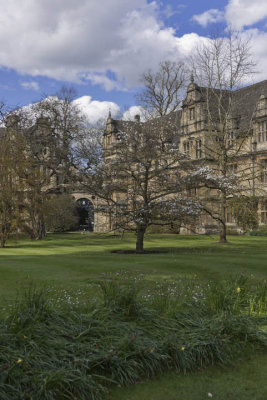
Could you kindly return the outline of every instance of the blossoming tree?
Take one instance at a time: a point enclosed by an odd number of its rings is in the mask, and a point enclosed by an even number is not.
[[[124,131],[117,134],[116,141],[111,148],[105,150],[103,156],[103,163],[92,169],[87,178],[86,184],[92,194],[103,200],[97,211],[110,216],[112,221],[110,225],[113,230],[127,230],[136,232],[136,253],[144,252],[144,236],[148,227],[152,225],[169,225],[176,221],[180,224],[187,223],[198,215],[200,210],[197,202],[186,198],[186,189],[190,183],[188,171],[194,169],[192,164],[184,154],[179,151],[179,144],[177,132],[174,125],[165,121],[164,125],[159,125],[159,120],[155,119],[145,123],[136,123]]]

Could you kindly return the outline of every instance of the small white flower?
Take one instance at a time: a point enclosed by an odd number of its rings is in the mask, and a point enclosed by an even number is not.
[[[212,393],[208,392],[208,397],[212,398],[213,397]]]

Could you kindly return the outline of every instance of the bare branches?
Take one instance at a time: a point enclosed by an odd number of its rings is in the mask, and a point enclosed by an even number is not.
[[[181,102],[181,96],[185,81],[185,68],[183,63],[176,63],[169,61],[165,61],[160,64],[158,71],[154,73],[150,70],[143,74],[141,81],[145,88],[144,90],[140,92],[137,96],[138,103],[144,107],[150,117],[162,116],[167,114],[172,111],[176,111],[179,107]]]
[[[206,153],[211,161],[213,169],[218,177],[218,182],[223,180],[228,183],[231,176],[229,169],[234,163],[237,169],[237,164],[247,144],[247,140],[251,134],[251,122],[245,129],[241,130],[239,125],[238,104],[240,100],[236,94],[236,90],[246,83],[249,77],[251,77],[254,71],[255,64],[250,55],[250,45],[249,40],[240,33],[230,29],[222,35],[211,38],[208,42],[197,49],[195,54],[192,59],[192,63],[195,74],[202,87],[201,89],[205,97],[205,104],[207,116],[206,122],[208,134],[205,140]],[[232,177],[235,181],[237,185],[231,187],[230,191],[223,186],[217,185],[217,206],[209,209],[208,205],[203,205],[203,209],[205,209],[207,214],[211,216],[221,224],[220,240],[226,243],[226,211],[229,194],[231,191],[231,196],[240,195],[244,189],[244,175],[240,168],[247,169],[247,165],[241,167],[242,163],[239,163],[238,174],[235,172]],[[248,176],[245,180],[249,181]]]
[[[250,39],[239,32],[228,29],[228,31],[224,32],[220,35],[213,37],[208,41],[197,48],[195,53],[191,59],[191,61],[197,80],[201,85],[210,89],[217,89],[220,91],[231,91],[239,89],[246,82],[247,78],[250,78],[255,71],[255,61],[252,59],[250,51]]]

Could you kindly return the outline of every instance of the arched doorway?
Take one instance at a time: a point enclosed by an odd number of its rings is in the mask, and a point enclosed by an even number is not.
[[[77,200],[77,210],[79,217],[79,227],[80,229],[84,229],[92,232],[94,229],[94,208],[93,204],[89,199],[85,198],[82,198]]]

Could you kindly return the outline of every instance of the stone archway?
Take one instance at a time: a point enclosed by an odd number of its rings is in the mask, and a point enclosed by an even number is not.
[[[85,230],[90,231],[94,231],[94,206],[92,202],[87,198],[79,198],[76,202],[77,206],[77,210],[79,218],[79,228]]]

